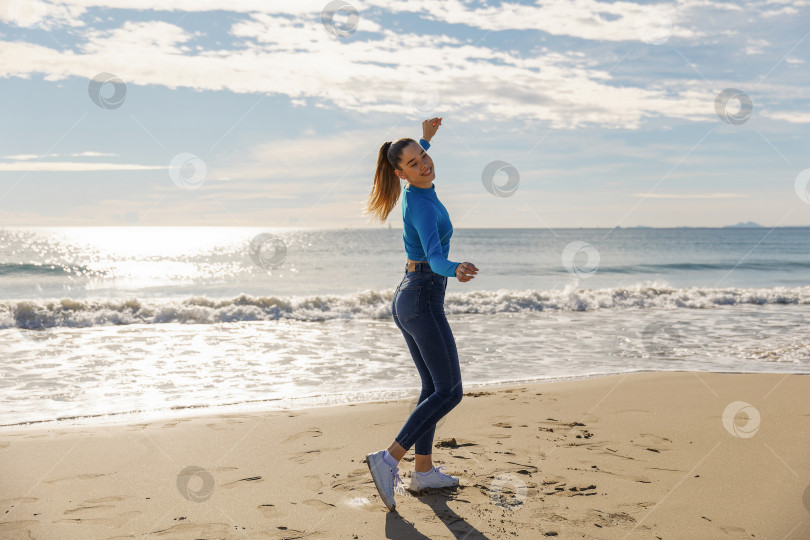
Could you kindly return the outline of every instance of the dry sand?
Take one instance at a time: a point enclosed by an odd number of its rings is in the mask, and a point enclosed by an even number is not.
[[[143,424],[0,431],[0,538],[213,538],[402,539],[563,538],[810,539],[810,377],[802,375],[669,372],[632,374],[470,391],[437,429],[433,461],[461,479],[460,487],[404,497],[397,495],[397,510],[390,513],[380,500],[363,459],[367,453],[388,447],[409,414],[409,400],[260,413],[212,415]],[[399,466],[406,486],[413,466],[412,449]]]

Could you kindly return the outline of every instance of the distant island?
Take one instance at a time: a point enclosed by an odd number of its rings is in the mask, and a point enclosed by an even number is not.
[[[754,222],[749,221],[747,222],[741,222],[734,225],[727,225],[718,228],[763,228],[763,226]],[[639,229],[644,229],[657,228],[659,227],[654,227],[641,225],[632,226],[626,227],[617,226],[616,228]],[[715,228],[713,227],[705,227],[683,226],[677,226],[673,227],[663,227],[666,228],[674,228],[678,229],[695,228]]]
[[[762,226],[754,222],[749,221],[747,222],[742,222],[735,225],[729,225],[722,227],[725,228],[762,228]]]

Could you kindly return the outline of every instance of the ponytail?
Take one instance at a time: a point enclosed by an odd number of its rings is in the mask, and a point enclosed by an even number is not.
[[[410,138],[401,138],[395,142],[387,141],[380,147],[372,190],[365,204],[365,215],[371,214],[381,222],[385,222],[401,194],[401,180],[395,173],[395,169],[399,169],[399,161],[402,151],[406,145],[417,142]]]

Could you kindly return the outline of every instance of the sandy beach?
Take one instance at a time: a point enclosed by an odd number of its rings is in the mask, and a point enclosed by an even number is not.
[[[7,430],[0,433],[0,537],[6,539],[51,538],[275,538],[279,539],[478,538],[715,538],[810,539],[810,378],[802,375],[661,372],[624,374],[568,381],[465,391],[464,399],[437,428],[433,462],[460,478],[460,487],[398,497],[396,511],[389,512],[378,496],[365,462],[365,454],[388,446],[410,411],[406,400],[260,413],[213,415],[144,424]],[[407,486],[413,466],[413,450],[400,462],[400,473]]]

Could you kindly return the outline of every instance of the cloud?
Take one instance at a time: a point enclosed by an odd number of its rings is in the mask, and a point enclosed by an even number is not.
[[[761,115],[775,120],[779,120],[791,123],[803,124],[810,123],[810,112],[804,111],[785,111],[773,112],[763,111]]]
[[[458,43],[447,37],[444,45],[430,51],[430,66],[413,65],[414,57],[424,46],[424,36],[382,29],[382,39],[371,41],[358,41],[336,45],[335,39],[315,23],[258,14],[250,20],[234,25],[233,32],[238,38],[250,38],[240,50],[207,50],[192,54],[187,43],[193,36],[176,25],[158,21],[126,23],[118,29],[87,31],[87,41],[78,46],[79,52],[54,50],[40,45],[20,42],[0,42],[0,77],[25,77],[41,72],[49,82],[74,76],[89,79],[101,71],[113,73],[129,84],[192,88],[198,90],[229,90],[236,93],[263,93],[287,95],[298,103],[365,113],[393,113],[424,117],[433,111],[421,110],[416,105],[431,99],[447,114],[466,115],[469,121],[490,121],[493,116],[524,121],[548,121],[555,129],[574,129],[591,124],[615,128],[637,129],[646,118],[662,116],[694,121],[711,119],[713,96],[706,88],[699,91],[653,84],[640,87],[611,85],[611,75],[602,69],[586,67],[589,60],[579,53],[551,52],[526,56]],[[441,77],[435,77],[435,65],[442,66]]]
[[[711,33],[694,30],[690,25],[678,24],[686,20],[691,2],[681,2],[677,5],[662,3],[645,5],[626,1],[605,2],[594,0],[567,0],[539,1],[534,5],[526,5],[513,2],[473,9],[459,0],[436,1],[432,0],[401,0],[390,2],[373,2],[380,7],[384,6],[392,11],[413,12],[425,17],[451,24],[461,24],[489,31],[514,30],[537,30],[558,36],[567,36],[596,41],[639,41],[640,33],[663,30],[670,38],[690,39]],[[736,6],[711,2],[700,2],[722,9],[740,9]]]
[[[79,27],[85,25],[83,18],[89,8],[101,8],[109,11],[117,9],[124,10],[175,12],[194,12],[221,11],[225,7],[220,0],[0,0],[0,21],[10,24],[25,27],[38,27],[48,31],[61,26]],[[300,14],[319,12],[326,3],[321,0],[274,0],[270,3],[266,0],[241,0],[227,4],[227,11],[244,13],[269,11],[291,14]]]
[[[21,41],[0,41],[0,77],[25,77],[41,72],[49,82],[76,76],[88,80],[99,72],[112,72],[130,85],[146,85],[288,96],[293,106],[328,107],[350,112],[396,114],[424,117],[434,112],[417,106],[431,99],[445,114],[464,116],[470,121],[490,122],[493,117],[528,123],[543,122],[559,130],[595,126],[633,130],[658,117],[695,122],[714,121],[713,102],[718,88],[707,88],[705,81],[691,79],[649,80],[634,84],[620,83],[611,72],[625,57],[611,58],[610,50],[596,58],[576,50],[550,50],[542,45],[529,52],[493,49],[483,39],[489,31],[527,30],[574,37],[599,43],[628,41],[640,47],[655,48],[641,39],[657,29],[643,26],[671,20],[671,39],[695,40],[703,36],[733,33],[730,28],[698,23],[707,10],[742,12],[739,5],[708,0],[682,0],[675,4],[639,4],[624,1],[606,2],[591,0],[545,1],[532,6],[512,3],[476,8],[457,0],[366,1],[354,4],[362,15],[355,39],[342,40],[326,31],[319,16],[324,2],[251,0],[228,4],[228,11],[245,13],[228,31],[237,42],[228,49],[203,48],[196,39],[206,33],[187,31],[179,25],[182,15],[173,23],[161,21],[127,21],[115,29],[85,28],[73,49],[60,50]],[[223,9],[221,2],[210,0],[183,0],[160,2],[153,0],[68,0],[47,14],[46,20],[68,17],[74,25],[92,7],[146,11],[203,11]],[[408,12],[425,19],[464,25],[486,31],[474,41],[436,33],[429,35],[385,27],[372,17],[374,6],[398,14]],[[749,54],[760,53],[769,41],[752,37],[747,44]],[[414,58],[430,58],[427,64],[414,63]]]
[[[54,172],[104,171],[141,170],[146,170],[167,169],[167,165],[146,165],[119,163],[75,162],[49,162],[16,161],[12,162],[0,162],[0,172],[22,171],[33,172],[43,171]]]
[[[118,154],[113,153],[100,152],[90,151],[86,151],[84,152],[67,154],[63,154],[64,156],[77,157],[93,157],[114,156]]]
[[[58,157],[103,157],[114,156],[117,154],[111,153],[87,151],[83,152],[66,154],[56,154],[54,153],[42,155],[36,154],[23,154],[0,156],[0,159],[16,160],[28,160],[49,158]]]
[[[413,12],[424,18],[451,24],[461,24],[488,31],[513,30],[538,30],[552,35],[567,36],[600,41],[638,41],[640,30],[667,20],[671,25],[671,37],[689,39],[703,35],[713,35],[717,31],[711,27],[698,32],[689,21],[694,8],[740,11],[741,7],[731,3],[706,0],[682,0],[676,3],[643,4],[625,1],[606,2],[595,0],[565,0],[539,1],[533,5],[523,5],[518,2],[504,2],[497,6],[472,7],[459,0],[369,0],[350,2],[360,15],[361,26],[369,21],[364,15],[371,8],[379,8],[395,13]],[[11,24],[38,25],[48,30],[61,25],[72,26],[84,26],[82,18],[89,8],[95,8],[152,11],[202,12],[224,10],[220,0],[62,0],[56,1],[34,0],[0,0],[0,18]],[[252,14],[318,18],[327,3],[323,0],[243,0],[227,4],[227,11]]]
[[[749,39],[746,44],[745,53],[749,55],[756,54],[763,54],[765,47],[772,45],[768,40],[764,39]]]

